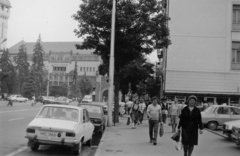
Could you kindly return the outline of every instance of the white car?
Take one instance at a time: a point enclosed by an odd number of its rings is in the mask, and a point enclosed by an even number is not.
[[[92,100],[92,96],[90,95],[85,95],[83,99],[82,98],[82,103],[90,103],[94,100]]]
[[[89,118],[88,111],[83,108],[74,106],[58,105],[53,105],[44,105],[39,112],[35,118],[31,121],[27,127],[26,132],[26,136],[25,136],[28,140],[28,145],[32,151],[37,151],[40,145],[54,145],[69,146],[73,150],[75,154],[79,155],[82,148],[82,144],[86,143],[87,145],[91,147],[92,137],[94,129],[94,125],[91,122]]]
[[[9,97],[10,100],[18,102],[27,102],[28,100],[29,99],[25,98],[20,95],[13,95]]]
[[[224,135],[228,136],[229,139],[233,139],[231,138],[232,132],[232,127],[236,125],[240,125],[240,120],[235,120],[233,121],[225,122],[223,125],[223,129],[222,130]]]

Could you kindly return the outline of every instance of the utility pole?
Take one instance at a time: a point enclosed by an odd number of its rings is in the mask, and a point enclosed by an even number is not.
[[[115,39],[115,22],[116,6],[116,0],[113,0],[112,12],[111,35],[111,48],[110,55],[109,72],[109,82],[110,84],[108,92],[108,116],[107,125],[108,127],[112,126],[112,112],[113,96],[114,74],[114,55]]]

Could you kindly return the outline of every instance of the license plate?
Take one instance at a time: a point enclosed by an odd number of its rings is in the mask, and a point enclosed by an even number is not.
[[[44,131],[40,132],[41,137],[42,136],[49,137],[57,137],[58,133],[54,132],[47,132]]]

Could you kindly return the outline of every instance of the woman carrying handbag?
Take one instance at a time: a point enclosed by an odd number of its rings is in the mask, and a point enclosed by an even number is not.
[[[179,129],[178,131],[181,132],[184,155],[185,156],[191,156],[194,148],[194,145],[198,145],[198,129],[200,129],[199,132],[201,135],[203,132],[203,128],[202,119],[200,111],[195,105],[197,101],[197,97],[192,95],[188,97],[188,106],[184,107],[181,113],[178,128]],[[180,131],[180,128],[182,128],[182,130]]]

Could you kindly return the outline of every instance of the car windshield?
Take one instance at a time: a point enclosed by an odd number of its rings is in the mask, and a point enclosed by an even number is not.
[[[81,105],[81,107],[86,109],[89,111],[87,112],[94,113],[101,113],[101,110],[99,106],[87,105]]]
[[[215,107],[211,106],[207,108],[202,112],[204,112],[208,113],[213,112],[214,108]]]
[[[38,118],[46,118],[51,119],[66,120],[78,122],[78,118],[79,114],[77,109],[71,108],[58,107],[52,106],[46,106],[48,107],[44,107],[41,111],[37,117]]]

